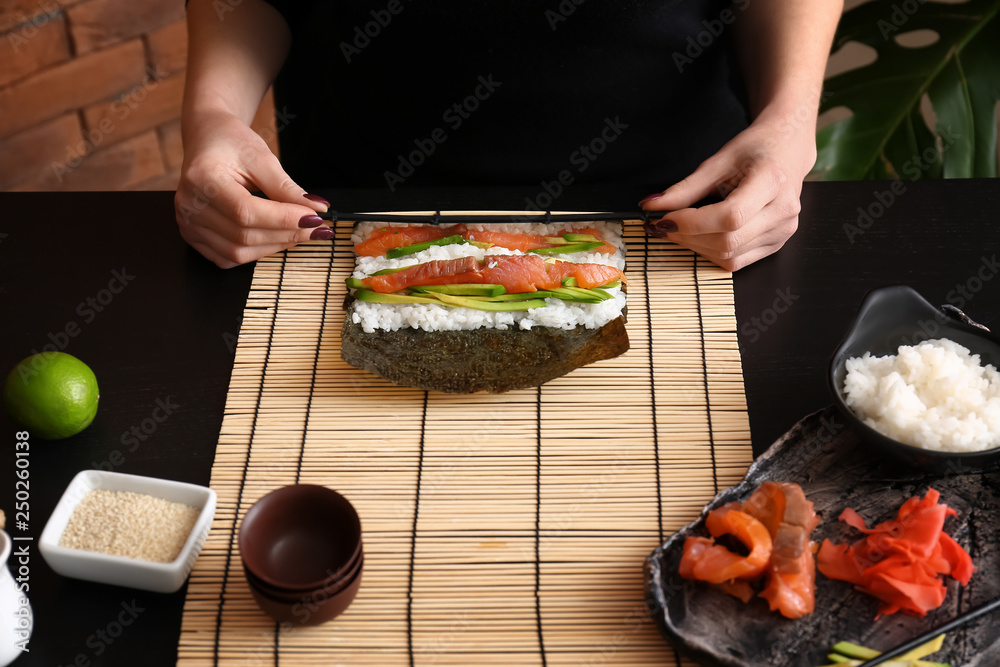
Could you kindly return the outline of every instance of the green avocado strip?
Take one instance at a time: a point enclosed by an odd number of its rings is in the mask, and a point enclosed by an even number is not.
[[[409,288],[414,292],[432,292],[462,296],[478,296],[493,297],[503,294],[507,291],[502,285],[486,284],[451,284],[449,285],[436,285],[416,286]]]
[[[550,290],[558,298],[569,301],[576,301],[590,303],[598,303],[613,297],[605,292],[581,288],[565,287],[561,287]]]
[[[598,303],[611,297],[610,296],[602,297],[595,294],[591,294],[589,290],[581,290],[582,294],[565,291],[563,288],[555,288],[551,290],[540,290],[535,292],[517,293],[508,293],[493,297],[476,297],[491,301],[514,301],[528,299],[533,299],[556,298],[567,302],[588,303]]]
[[[537,292],[514,293],[505,293],[491,297],[478,297],[485,301],[497,302],[514,301],[520,301],[536,299],[553,298],[557,298],[556,295],[548,291],[535,291]]]
[[[441,303],[437,298],[412,296],[393,293],[382,293],[367,289],[358,289],[354,295],[357,300],[376,303],[389,303],[393,304],[416,303],[428,303],[428,304]]]
[[[440,246],[454,244],[465,244],[468,242],[460,235],[452,235],[443,238],[405,246],[389,249],[386,254],[386,257],[392,259],[404,256],[425,250],[433,246]]]
[[[604,245],[602,242],[594,242],[592,243],[574,243],[548,248],[540,248],[528,251],[529,253],[544,254],[565,254],[577,252],[581,252],[593,250]]]
[[[388,268],[377,271],[370,275],[374,276],[378,276],[391,274],[420,265],[418,264],[413,264],[402,267],[394,268]]]
[[[453,307],[466,307],[484,311],[507,312],[526,310],[546,306],[545,300],[536,298],[517,301],[499,302],[488,301],[493,297],[476,298],[436,293],[428,293],[424,296],[407,295],[395,293],[381,293],[365,289],[358,289],[355,293],[355,298],[361,301],[391,304],[411,304],[415,303],[443,305]]]
[[[444,304],[459,307],[466,307],[480,310],[498,312],[511,312],[531,309],[545,306],[546,302],[542,299],[532,299],[517,301],[488,301],[484,299],[480,299],[443,294],[435,294]]]
[[[571,243],[590,243],[597,242],[603,245],[602,241],[593,235],[589,234],[578,234],[568,233],[562,235],[562,238]]]

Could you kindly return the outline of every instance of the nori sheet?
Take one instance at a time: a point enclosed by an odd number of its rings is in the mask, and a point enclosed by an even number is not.
[[[569,330],[536,326],[529,330],[511,329],[506,330],[488,329],[429,332],[413,328],[365,333],[360,325],[352,322],[349,309],[342,331],[342,358],[353,366],[372,372],[396,384],[449,393],[499,393],[540,385],[584,365],[618,356],[629,349],[624,315],[598,329],[588,329],[582,326]]]

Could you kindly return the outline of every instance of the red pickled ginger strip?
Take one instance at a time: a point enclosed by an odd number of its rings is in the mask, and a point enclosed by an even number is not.
[[[828,578],[847,581],[882,601],[878,616],[901,612],[921,617],[944,602],[946,591],[941,575],[950,575],[963,585],[968,583],[975,569],[969,554],[942,529],[947,516],[956,516],[956,511],[939,501],[940,493],[930,488],[923,498],[913,497],[904,502],[894,519],[885,521],[869,529],[862,518],[853,509],[847,508],[841,513],[840,520],[864,533],[865,537],[852,545],[837,544],[825,539],[817,555],[817,568]]]

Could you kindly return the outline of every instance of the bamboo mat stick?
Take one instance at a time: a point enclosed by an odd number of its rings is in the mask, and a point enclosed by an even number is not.
[[[641,565],[646,555],[669,534],[692,520],[717,491],[741,479],[751,458],[730,275],[678,246],[645,237],[637,221],[626,222],[630,351],[622,356],[585,367],[540,387],[498,395],[444,395],[395,386],[346,364],[339,357],[344,279],[353,270],[350,223],[339,221],[334,242],[309,243],[258,261],[244,316],[211,481],[219,497],[215,521],[188,586],[179,651],[179,665],[565,665],[694,665],[675,655],[656,630],[643,599]],[[324,484],[347,495],[362,516],[366,565],[360,594],[345,614],[317,628],[281,628],[257,609],[244,580],[236,542],[239,522],[254,501],[273,489],[296,482]]]

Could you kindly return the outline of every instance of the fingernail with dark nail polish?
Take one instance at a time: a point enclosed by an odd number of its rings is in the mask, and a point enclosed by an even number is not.
[[[639,205],[640,207],[652,201],[661,197],[663,193],[657,193],[648,196],[639,201]]]
[[[665,234],[677,232],[678,230],[678,224],[670,220],[664,218],[654,223],[657,230]]]
[[[651,236],[662,237],[677,231],[679,226],[674,222],[666,219],[662,219],[657,221],[652,222],[645,226],[645,231]]]
[[[312,228],[317,227],[323,224],[323,219],[316,215],[308,215],[301,218],[298,224],[299,228]]]
[[[317,195],[311,194],[304,194],[303,197],[307,199],[324,205],[329,209],[330,203],[325,199]]]
[[[324,227],[315,230],[311,233],[310,238],[312,240],[328,240],[332,239],[335,235],[334,231],[328,228]]]

